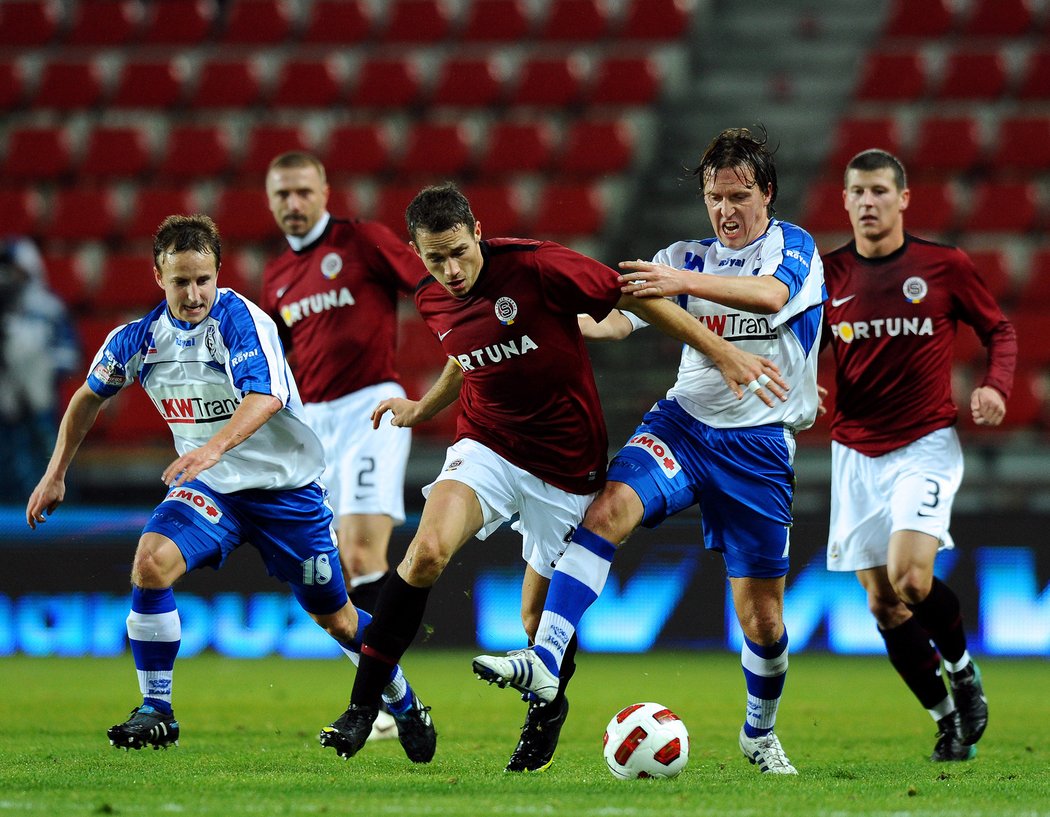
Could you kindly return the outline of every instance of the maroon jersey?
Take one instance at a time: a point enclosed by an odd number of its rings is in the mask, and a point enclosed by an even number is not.
[[[878,456],[908,444],[933,431],[956,423],[957,413],[951,390],[953,345],[958,320],[971,325],[989,352],[988,369],[982,383],[1010,396],[1017,350],[1015,333],[970,260],[961,250],[906,235],[903,247],[886,257],[867,259],[857,253],[854,241],[823,257],[828,298],[825,306],[826,336],[836,361],[836,396],[831,428],[833,439],[868,456]]]
[[[468,295],[458,299],[430,277],[415,292],[419,312],[450,358],[460,365],[463,375],[456,439],[470,438],[480,442],[514,464],[546,482],[571,493],[584,494],[598,490],[603,485],[608,447],[607,432],[588,355],[576,316],[585,312],[598,321],[606,316],[621,296],[614,270],[555,243],[503,238],[481,241],[484,264]]]
[[[290,248],[265,266],[261,306],[276,322],[287,351],[293,351],[293,370],[303,402],[327,402],[376,383],[398,379],[394,366],[397,330],[397,300],[399,291],[412,292],[427,270],[409,246],[384,225],[374,222],[332,219],[318,240],[296,252]]]

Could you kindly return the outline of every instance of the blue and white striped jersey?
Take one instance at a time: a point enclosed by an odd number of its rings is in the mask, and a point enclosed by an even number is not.
[[[677,380],[666,396],[675,399],[692,416],[715,428],[748,427],[770,423],[782,423],[796,431],[812,426],[817,411],[816,371],[825,292],[822,263],[810,234],[795,225],[772,219],[765,233],[747,246],[736,250],[725,247],[715,239],[677,242],[657,253],[652,261],[680,269],[725,276],[772,275],[789,287],[789,300],[779,312],[768,315],[747,312],[691,296],[679,296],[676,301],[714,332],[744,350],[773,360],[790,386],[786,401],[769,408],[748,393],[738,402],[709,358],[686,345],[683,349]],[[636,327],[643,324],[630,313],[625,313]]]
[[[172,432],[179,455],[203,445],[229,419],[246,393],[272,394],[285,407],[242,443],[224,454],[218,463],[197,477],[214,490],[225,493],[249,489],[295,489],[319,478],[324,466],[322,445],[302,419],[302,406],[296,385],[286,361],[274,322],[260,308],[231,289],[220,288],[208,317],[195,326],[173,319],[164,302],[141,319],[123,325],[111,332],[94,358],[86,381],[91,389],[106,399],[138,379]]]

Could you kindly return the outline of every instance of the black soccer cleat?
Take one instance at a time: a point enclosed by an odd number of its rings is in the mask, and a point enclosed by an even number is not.
[[[340,758],[348,759],[354,755],[363,747],[371,732],[372,726],[378,714],[378,708],[350,704],[346,711],[332,724],[322,728],[319,734],[319,739],[321,746],[334,748]]]
[[[971,662],[966,668],[957,673],[948,673],[952,693],[960,719],[962,743],[968,746],[976,744],[985,731],[988,720],[988,707],[982,684],[981,673],[976,664]]]
[[[132,749],[138,750],[150,745],[155,749],[165,749],[171,745],[178,745],[180,725],[173,715],[164,715],[152,706],[147,704],[142,704],[131,711],[129,719],[123,723],[111,727],[106,731],[111,744],[126,751]]]
[[[411,707],[403,714],[394,714],[399,740],[408,758],[415,763],[429,763],[435,755],[437,734],[430,716],[431,707],[422,705],[421,701],[414,694]]]
[[[569,705],[566,697],[562,696],[550,704],[530,703],[519,741],[505,769],[508,772],[542,772],[547,770],[552,764],[562,727],[568,715]]]
[[[930,760],[934,762],[942,762],[963,761],[971,759],[976,755],[976,747],[963,742],[959,715],[958,711],[954,711],[937,721],[938,729],[937,740]]]

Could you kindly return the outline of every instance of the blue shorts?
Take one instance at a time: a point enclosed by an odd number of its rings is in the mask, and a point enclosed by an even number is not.
[[[705,548],[723,553],[729,577],[772,578],[787,574],[794,478],[792,463],[794,444],[792,433],[779,424],[744,428],[716,429],[695,419],[672,400],[661,400],[643,419],[642,423],[610,463],[607,480],[625,483],[636,492],[644,505],[643,526],[655,527],[666,518],[696,503],[701,509]]]
[[[346,604],[348,596],[340,564],[336,536],[332,526],[333,514],[323,489],[316,482],[294,490],[246,490],[228,494],[219,493],[197,479],[173,489],[155,510],[142,531],[161,534],[174,541],[186,560],[187,572],[205,566],[219,569],[233,550],[246,542],[258,550],[269,574],[288,584],[302,608],[310,613],[323,615],[337,611]]]

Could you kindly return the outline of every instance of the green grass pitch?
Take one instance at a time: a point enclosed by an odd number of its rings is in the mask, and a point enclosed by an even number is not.
[[[0,815],[134,815],[457,815],[712,815],[738,817],[958,815],[968,817],[1031,817],[1050,814],[1050,675],[1046,661],[982,660],[992,719],[974,761],[958,764],[929,763],[935,728],[883,658],[846,658],[806,653],[793,657],[777,728],[799,778],[764,777],[740,755],[735,743],[743,711],[743,682],[737,656],[725,653],[667,652],[630,656],[584,655],[570,691],[571,711],[552,770],[542,775],[509,775],[501,771],[516,741],[525,706],[513,692],[479,683],[469,672],[471,653],[413,649],[404,664],[425,703],[431,704],[440,740],[433,764],[409,764],[395,740],[369,745],[349,762],[318,746],[317,731],[345,708],[353,675],[348,661],[236,661],[205,654],[179,662],[175,675],[176,712],[183,728],[179,747],[166,751],[123,752],[109,746],[103,733],[139,701],[131,659],[39,659],[17,656],[0,660]],[[673,707],[689,726],[693,754],[683,774],[671,781],[616,781],[605,768],[600,749],[604,725],[623,705],[651,699]]]

